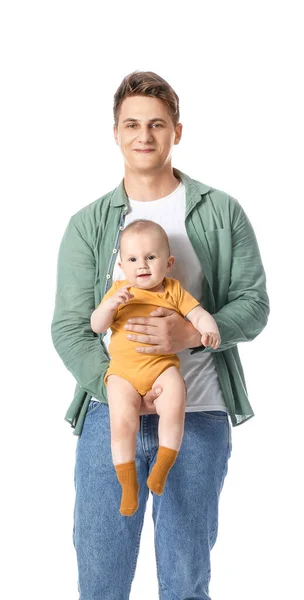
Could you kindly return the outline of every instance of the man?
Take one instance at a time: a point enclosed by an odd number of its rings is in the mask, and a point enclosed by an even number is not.
[[[210,551],[216,541],[218,520],[218,503],[231,451],[231,427],[245,422],[254,415],[248,399],[237,343],[254,339],[266,326],[269,310],[265,274],[254,232],[241,206],[231,196],[193,179],[172,166],[172,149],[181,139],[182,125],[179,121],[179,98],[169,84],[157,74],[150,72],[135,72],[124,78],[114,97],[114,135],[124,157],[124,177],[118,187],[73,215],[64,234],[59,253],[56,303],[52,326],[53,343],[64,363],[77,379],[76,394],[65,416],[78,436],[75,472],[76,491],[73,538],[78,562],[80,600],[125,600],[129,595],[135,571],[140,537],[149,490],[145,482],[155,462],[158,445],[158,417],[153,402],[157,396],[152,390],[143,397],[136,450],[136,467],[140,489],[138,510],[129,518],[119,513],[121,490],[111,459],[109,412],[103,379],[109,363],[108,347],[111,333],[96,335],[90,330],[90,316],[114,281],[125,277],[119,266],[119,238],[124,227],[135,219],[144,218],[158,222],[168,234],[171,254],[176,257],[176,271],[170,272],[216,319],[222,342],[217,350],[202,346],[199,333],[191,323],[173,311],[158,307],[148,318],[135,318],[126,331],[126,337],[139,343],[136,351],[160,354],[178,353],[187,390],[187,400],[183,443],[162,495],[153,494],[153,517],[155,528],[155,546],[160,600],[209,599]]]

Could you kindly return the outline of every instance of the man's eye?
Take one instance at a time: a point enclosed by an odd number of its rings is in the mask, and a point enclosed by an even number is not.
[[[132,128],[137,127],[137,124],[135,123],[134,123],[127,124],[126,128]],[[164,126],[160,123],[154,123],[153,122],[152,127],[161,127]]]

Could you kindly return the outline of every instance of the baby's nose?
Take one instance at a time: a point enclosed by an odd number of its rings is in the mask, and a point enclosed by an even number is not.
[[[139,268],[145,268],[147,267],[147,263],[146,259],[141,259],[139,262]]]

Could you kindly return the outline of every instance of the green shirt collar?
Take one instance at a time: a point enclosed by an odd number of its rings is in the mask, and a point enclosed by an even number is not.
[[[198,181],[194,180],[184,173],[177,169],[173,167],[173,172],[176,177],[180,179],[185,186],[186,190],[186,197],[187,213],[191,210],[194,205],[201,200],[201,196],[208,193],[211,188],[208,186]],[[128,198],[124,186],[124,178],[119,185],[114,191],[111,200],[111,206],[120,206],[124,205],[128,206]]]

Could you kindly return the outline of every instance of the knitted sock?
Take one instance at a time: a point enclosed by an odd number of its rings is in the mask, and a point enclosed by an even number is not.
[[[157,459],[147,480],[147,484],[150,490],[154,492],[160,496],[163,492],[165,484],[169,471],[173,465],[176,459],[178,452],[176,450],[162,446],[159,446],[158,452]]]
[[[126,463],[114,465],[116,471],[117,477],[122,487],[122,496],[120,508],[120,513],[125,516],[130,516],[137,510],[138,506],[138,500],[139,484],[138,484],[135,460]]]

